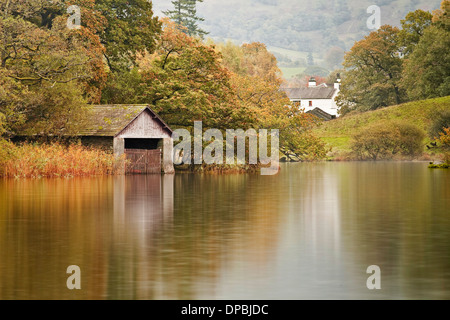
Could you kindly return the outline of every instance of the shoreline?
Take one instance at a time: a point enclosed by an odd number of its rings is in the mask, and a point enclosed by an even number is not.
[[[280,165],[299,164],[338,163],[413,163],[427,164],[429,169],[450,169],[450,164],[443,163],[435,163],[425,160],[420,160],[416,159],[412,160],[401,159],[399,160],[326,160],[316,161],[284,162],[280,162]],[[0,175],[0,180],[22,180],[61,179],[86,178],[114,177],[123,176],[133,176],[132,174],[114,173],[110,173],[106,174],[91,174],[69,175],[60,175],[56,174],[48,175],[22,176],[10,176]],[[233,168],[216,170],[214,169],[204,169],[208,167],[203,167],[202,171],[198,169],[190,170],[175,168],[175,174],[199,174],[215,176],[216,175],[235,175],[256,174],[260,174],[261,167],[253,168],[250,170],[246,170],[242,168]],[[165,175],[162,172],[161,175]]]

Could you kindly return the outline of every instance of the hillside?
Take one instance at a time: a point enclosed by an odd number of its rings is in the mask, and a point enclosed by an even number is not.
[[[286,78],[301,72],[303,68],[308,66],[307,56],[310,52],[314,58],[313,63],[330,71],[338,68],[343,60],[344,52],[349,50],[354,43],[370,33],[366,23],[371,14],[367,13],[367,8],[372,5],[378,5],[381,9],[381,24],[388,24],[399,26],[400,22],[408,12],[420,9],[431,11],[439,8],[441,0],[321,0],[315,1],[301,0],[206,0],[197,4],[198,14],[206,20],[199,25],[216,41],[232,40],[238,43],[255,41],[265,43],[277,58]],[[172,7],[171,0],[153,0],[154,12],[159,16],[163,16],[162,11]]]
[[[446,97],[412,102],[396,106],[393,106],[364,113],[346,116],[329,122],[325,122],[318,128],[314,130],[315,135],[323,139],[332,150],[330,154],[331,158],[345,158],[350,151],[351,138],[353,134],[359,132],[369,125],[385,120],[402,120],[416,125],[428,134],[435,111],[450,110],[450,96]],[[428,144],[431,140],[428,136],[424,142]]]

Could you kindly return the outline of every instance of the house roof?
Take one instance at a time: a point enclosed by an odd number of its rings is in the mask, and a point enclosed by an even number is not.
[[[311,99],[331,99],[337,90],[333,87],[326,87],[320,86],[322,87],[295,88],[289,88],[283,89],[286,93],[290,100]]]
[[[91,108],[87,121],[79,125],[78,132],[78,136],[99,136],[112,137],[118,134],[144,111],[147,110],[152,114],[153,118],[161,124],[161,126],[168,130],[172,133],[172,131],[168,125],[147,105],[96,105]]]
[[[313,115],[326,121],[331,120],[335,118],[336,117],[326,112],[321,109],[316,107],[316,108],[307,112],[308,113],[313,114]]]

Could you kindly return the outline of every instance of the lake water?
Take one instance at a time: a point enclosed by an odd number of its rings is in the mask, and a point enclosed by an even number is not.
[[[372,162],[348,163],[284,164],[278,176],[240,175],[211,175],[141,176],[36,180],[0,180],[0,299],[450,299],[450,170],[429,170],[426,163]],[[75,264],[81,268],[81,290],[68,290],[66,268]],[[366,269],[373,264],[381,268],[381,290],[368,290]]]

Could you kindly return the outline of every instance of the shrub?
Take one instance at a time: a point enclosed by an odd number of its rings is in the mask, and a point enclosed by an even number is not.
[[[369,127],[365,130],[354,135],[351,147],[353,152],[362,160],[370,159],[374,160],[387,158],[393,154],[393,150],[395,147],[395,142],[398,138],[398,132],[382,124],[377,124]]]
[[[416,126],[408,123],[393,121],[387,121],[385,122],[377,123],[368,127],[364,130],[354,135],[351,147],[353,151],[360,160],[367,160],[390,159],[399,154],[409,156],[419,155],[423,150],[423,146],[422,142],[425,137],[424,132]]]
[[[398,129],[400,135],[398,145],[400,149],[400,153],[404,155],[412,156],[419,155],[423,152],[423,140],[425,139],[425,135],[424,131],[415,125],[409,123],[403,122],[397,122],[393,125]]]
[[[442,111],[436,112],[433,114],[433,118],[429,133],[430,137],[433,139],[435,139],[439,137],[441,133],[444,133],[444,128],[449,128],[450,126],[450,110],[444,110]]]
[[[440,141],[445,149],[450,149],[450,126],[448,127],[443,129],[443,132],[440,133]]]

